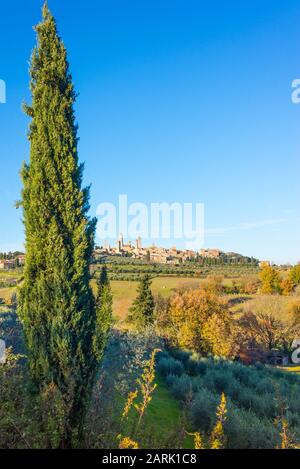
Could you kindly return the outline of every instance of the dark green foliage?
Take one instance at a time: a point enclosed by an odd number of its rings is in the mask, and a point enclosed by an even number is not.
[[[142,329],[147,326],[152,324],[154,321],[154,312],[155,304],[153,296],[151,290],[151,281],[150,277],[146,274],[140,281],[137,290],[137,296],[132,305],[129,311],[128,320],[136,325],[137,329]]]
[[[190,377],[185,374],[181,376],[173,375],[168,375],[168,379],[167,383],[170,390],[174,397],[180,401],[185,402],[192,394],[192,381]],[[170,382],[170,376],[172,378]]]
[[[217,392],[220,395],[223,391],[227,396],[227,390],[229,385],[232,378],[232,377],[231,373],[226,370],[217,368],[216,369],[212,368],[213,369],[208,369],[205,375],[206,387]]]
[[[160,350],[162,351],[157,352],[156,357],[156,362],[158,363],[164,358],[168,359],[170,356],[169,352],[165,350]]]
[[[184,372],[184,368],[183,364],[179,361],[171,357],[167,358],[163,358],[159,361],[157,369],[159,373],[163,376],[166,376],[170,374],[173,375],[181,376]]]
[[[97,282],[98,292],[98,296],[101,295],[101,291],[104,286],[109,286],[110,284],[108,276],[107,269],[106,265],[104,265],[101,270],[99,278]]]
[[[280,443],[279,433],[275,426],[273,421],[259,416],[252,411],[238,408],[229,403],[228,415],[224,426],[224,430],[227,440],[227,448],[232,449],[275,449]]]
[[[173,357],[173,349],[168,357],[165,352],[162,358],[158,357],[158,372],[165,377],[167,386],[175,397],[186,406],[187,415],[194,431],[210,433],[215,423],[215,412],[222,392],[226,394],[228,413],[224,429],[227,441],[226,448],[275,448],[280,442],[279,430],[274,423],[281,416],[283,411],[291,432],[295,437],[296,441],[300,439],[300,402],[298,397],[300,390],[300,378],[295,374],[285,372],[278,369],[261,365],[249,366],[221,359],[203,359],[197,360],[197,356],[191,354],[191,358],[187,360],[184,353],[181,363],[183,367],[179,376],[174,372]],[[199,363],[197,374],[194,366],[190,366],[190,361]],[[179,359],[180,355],[176,350],[175,354]]]
[[[214,419],[215,413],[216,408],[218,404],[218,398],[217,394],[210,392],[207,388],[199,389],[192,402],[190,408],[189,416],[194,428],[200,429],[205,432],[209,431],[212,427]]]
[[[96,332],[101,326],[97,323],[95,302],[89,283],[89,267],[94,244],[95,220],[88,219],[89,201],[89,190],[82,187],[83,165],[78,164],[77,143],[77,129],[73,107],[76,97],[69,69],[66,50],[57,33],[55,21],[46,4],[43,9],[43,21],[35,28],[37,33],[37,46],[33,51],[30,68],[32,101],[31,106],[24,106],[26,112],[31,118],[29,135],[30,147],[30,163],[24,165],[22,172],[23,187],[21,204],[23,209],[26,241],[26,263],[23,283],[19,297],[19,315],[23,324],[28,352],[31,378],[36,390],[41,392],[53,382],[63,397],[66,410],[65,446],[70,444],[71,436],[81,431],[84,416],[97,370],[99,359],[102,353],[103,343],[97,340]]]
[[[97,310],[97,333],[95,339],[97,342],[97,346],[94,348],[102,353],[103,348],[104,348],[107,340],[109,331],[111,326],[112,320],[113,298],[109,279],[106,266],[103,266],[101,272],[99,279],[97,281],[96,312]]]
[[[59,392],[54,386],[48,388],[45,394],[33,396],[29,396],[26,391],[28,378],[26,368],[22,365],[23,361],[20,356],[14,355],[9,351],[7,355],[7,363],[0,365],[0,399],[1,403],[0,416],[0,449],[45,448],[55,448],[60,444],[64,423],[62,416],[62,400],[60,399]]]
[[[251,263],[241,264],[231,264],[209,265],[205,266],[195,262],[186,262],[182,264],[175,265],[151,263],[146,260],[137,259],[130,257],[113,256],[109,255],[100,261],[94,260],[92,270],[96,273],[103,261],[109,266],[110,280],[139,281],[145,273],[154,277],[162,277],[166,276],[188,278],[205,278],[209,275],[221,275],[225,277],[242,277],[241,282],[241,291],[245,289],[244,284],[248,285],[247,292],[249,288],[248,279],[250,274],[258,273],[259,269],[257,266]],[[251,281],[249,279],[251,286],[254,282],[255,286],[257,281],[250,277]]]
[[[24,442],[20,436],[16,431],[15,427],[22,428],[21,436],[24,436],[24,402],[26,398],[24,391],[24,377],[20,366],[16,357],[9,354],[6,364],[0,364],[0,398],[1,402],[0,415],[0,449],[17,448],[21,447]]]
[[[188,359],[189,361],[190,356],[190,352],[178,348],[176,348],[170,350],[170,354],[171,354],[173,358],[182,362],[182,363],[186,363]]]
[[[205,370],[205,365],[201,362],[198,363],[197,361],[191,358],[190,358],[186,361],[185,366],[185,367],[189,375],[194,376],[201,374],[201,370]]]
[[[11,352],[15,354],[24,354],[24,341],[22,328],[18,317],[16,313],[14,308],[11,308],[6,311],[0,314],[0,339],[4,340],[7,348],[11,349]]]

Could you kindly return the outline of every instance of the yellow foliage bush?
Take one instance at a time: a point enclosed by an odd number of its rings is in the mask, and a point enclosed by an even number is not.
[[[279,272],[273,267],[268,265],[264,265],[259,275],[260,281],[261,279],[262,285],[261,291],[264,295],[265,294],[281,293],[280,281]]]
[[[294,289],[294,285],[293,281],[289,278],[285,278],[285,279],[281,281],[280,285],[282,294],[286,296],[290,295],[293,291]]]
[[[298,298],[288,304],[287,310],[290,320],[294,323],[299,325],[300,323],[300,299]]]
[[[169,313],[173,331],[173,339],[179,346],[205,354],[212,353],[210,354],[226,357],[232,356],[233,350],[233,343],[232,322],[230,317],[230,313],[224,301],[211,292],[200,289],[190,290],[176,293],[171,297],[169,307]]]

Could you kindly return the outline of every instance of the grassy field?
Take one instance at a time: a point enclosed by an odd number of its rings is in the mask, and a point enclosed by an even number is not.
[[[247,311],[251,311],[254,313],[264,313],[271,314],[279,319],[284,320],[288,318],[288,305],[300,297],[294,296],[266,295],[256,294],[254,295],[229,295],[228,298],[232,304],[231,309],[233,312],[241,314]],[[126,319],[127,312],[136,295],[137,282],[127,281],[111,281],[114,299],[114,313],[117,318],[122,320]],[[166,298],[170,296],[175,289],[189,287],[196,288],[204,281],[201,279],[182,278],[166,277],[156,277],[152,283],[152,291],[154,295],[159,294]]]
[[[0,281],[14,279],[19,279],[22,273],[22,270],[20,269],[15,270],[15,269],[13,270],[0,270]]]
[[[180,436],[173,433],[180,428],[180,423],[182,420],[182,412],[178,402],[171,394],[164,381],[161,377],[157,377],[155,380],[157,387],[154,392],[150,403],[148,406],[144,416],[143,426],[147,429],[147,433],[153,436],[156,442],[161,440],[162,445],[167,442],[171,448],[174,443],[174,438]],[[193,448],[193,440],[191,436],[185,435],[183,447],[186,448]],[[131,410],[128,425],[128,429],[132,429],[133,418],[136,422],[136,413]]]
[[[256,313],[261,313],[272,314],[277,318],[283,320],[287,319],[288,313],[288,305],[298,297],[291,296],[269,295],[263,295],[258,294],[254,295],[240,295],[242,302],[237,301],[237,303],[231,308],[233,312],[239,313],[243,313],[249,311]],[[234,301],[234,297],[230,297],[231,301]],[[239,298],[236,296],[236,300]]]
[[[8,286],[15,283],[17,285],[22,275],[22,270],[20,269],[14,269],[16,270],[6,271],[0,271],[0,283],[6,282],[5,283],[7,284],[1,288],[0,286],[0,301],[3,300],[7,304],[10,300],[11,296],[16,292],[16,286]]]
[[[125,319],[129,308],[136,296],[136,289],[139,282],[125,281],[111,281],[114,301],[114,315],[119,319],[123,320]],[[201,280],[197,279],[185,278],[163,277],[158,277],[153,280],[152,285],[152,291],[154,295],[160,294],[165,297],[168,297],[176,288],[191,287],[197,287],[200,283]]]
[[[139,282],[129,281],[111,281],[114,300],[114,313],[117,318],[123,320],[125,319],[129,308],[136,295],[136,289]],[[154,295],[160,294],[165,297],[168,297],[174,289],[185,287],[196,287],[200,284],[201,280],[197,279],[187,278],[165,277],[158,277],[153,280],[152,289]],[[5,302],[9,302],[12,295],[16,290],[15,286],[8,288],[0,288],[0,296]],[[95,287],[95,280],[92,280],[92,286]]]
[[[193,431],[198,430],[203,430],[201,417],[203,410],[211,406],[211,399],[215,401],[204,419],[209,419],[214,416],[216,404],[219,398],[219,392],[216,391],[223,379],[226,389],[222,389],[233,403],[235,413],[231,410],[230,418],[233,422],[232,428],[237,428],[237,435],[229,433],[231,447],[237,447],[238,434],[242,434],[246,427],[245,435],[249,435],[248,426],[248,417],[250,421],[249,426],[262,427],[262,434],[260,438],[264,441],[264,431],[270,439],[273,434],[273,427],[274,413],[266,393],[252,388],[258,380],[254,380],[250,387],[246,382],[240,385],[240,376],[233,380],[232,373],[240,373],[242,378],[254,373],[253,369],[244,368],[235,370],[234,365],[223,366],[217,364],[207,367],[208,371],[204,377],[201,375],[197,378],[199,382],[193,405],[188,421]],[[174,396],[178,390],[167,384],[167,381],[158,375],[156,379],[158,386],[148,407],[144,419],[143,426],[146,430],[148,441],[153,437],[153,441],[159,442],[162,434],[164,447],[171,447],[179,436],[182,429],[183,411],[179,400]],[[238,315],[246,311],[270,313],[281,319],[286,319],[288,306],[296,297],[287,297],[276,295],[244,295],[227,295],[226,298],[230,303],[231,310]],[[112,280],[113,302],[114,316],[119,323],[120,329],[124,327],[122,323],[126,320],[128,310],[136,296],[138,281]],[[154,295],[160,294],[167,299],[175,290],[182,288],[197,288],[205,279],[167,276],[154,278],[152,282],[152,291]],[[300,376],[300,366],[289,366],[281,369],[286,373],[287,387],[293,374]],[[0,298],[8,303],[12,295],[16,291],[16,287],[0,288]],[[184,438],[183,448],[193,448],[193,438],[187,434]],[[248,447],[256,447],[260,443],[253,436],[249,436]],[[128,422],[128,436],[136,417],[133,410]],[[268,376],[261,373],[261,389],[264,385],[271,387],[271,383],[265,383]],[[117,404],[121,413],[125,400],[123,396]],[[226,278],[223,285],[230,286],[232,282],[232,278]],[[186,372],[184,376],[186,380],[194,380],[194,376],[190,376]],[[95,291],[96,281],[92,279],[91,284]],[[139,441],[142,447],[147,448],[147,443]],[[16,278],[16,273],[4,277]],[[266,423],[264,413],[270,413]],[[300,433],[300,424],[297,420],[296,426]],[[233,397],[238,394],[237,403]],[[255,409],[263,409],[262,413]],[[191,416],[198,414],[193,420]],[[179,384],[184,388],[184,382]],[[264,442],[266,448],[268,443]],[[190,422],[194,422],[192,427]],[[276,443],[274,439],[274,448]]]
[[[270,313],[281,319],[286,319],[288,306],[298,296],[294,296],[264,295],[257,294],[255,295],[229,295],[228,298],[232,304],[230,309],[236,313],[242,313],[247,311]],[[117,320],[125,320],[129,309],[136,295],[136,291],[138,283],[137,281],[131,281],[113,280],[111,282],[113,294],[113,304],[114,314]],[[152,291],[154,295],[160,294],[164,297],[169,297],[175,289],[188,287],[197,288],[205,279],[174,277],[155,277],[152,283]],[[5,303],[9,302],[10,298],[16,291],[16,287],[0,288],[0,299],[3,299]],[[0,280],[18,278],[16,272],[0,272]],[[231,285],[232,279],[224,279],[224,285]],[[92,280],[92,286],[95,287],[95,280]]]
[[[1,299],[6,303],[7,303],[11,300],[10,299],[14,292],[16,292],[16,287],[11,287],[9,288],[0,288],[0,299]]]
[[[262,294],[248,295],[242,294],[240,295],[228,295],[227,297],[231,305],[231,310],[238,314],[248,311],[255,313],[261,312],[271,314],[283,320],[287,318],[287,310],[289,304],[300,296],[260,295]],[[111,283],[113,292],[114,312],[115,317],[120,320],[125,320],[129,308],[135,298],[138,282],[134,281],[112,281]],[[179,288],[183,288],[190,287],[195,288],[205,281],[202,279],[174,277],[155,277],[152,283],[152,291],[154,295],[160,294],[164,297],[169,297],[173,291]],[[229,279],[225,279],[224,284],[229,285],[232,281]],[[93,287],[95,284],[95,280],[92,280]]]

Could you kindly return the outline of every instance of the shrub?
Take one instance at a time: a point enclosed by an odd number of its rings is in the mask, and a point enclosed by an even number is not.
[[[256,390],[252,401],[252,411],[261,417],[265,417],[269,419],[274,420],[277,416],[278,418],[279,411],[278,413],[277,403],[274,395],[270,394],[264,394],[260,395]]]
[[[191,378],[185,374],[181,375],[183,376],[173,376],[170,383],[169,379],[171,393],[172,393],[174,397],[180,401],[187,401],[191,396],[193,391]]]
[[[248,410],[252,410],[256,414],[261,417],[276,418],[276,407],[274,397],[272,400],[272,396],[261,396],[254,390],[250,388],[246,387],[241,387],[237,400],[238,405]]]
[[[158,364],[162,359],[166,359],[170,358],[170,354],[166,351],[162,350],[164,351],[159,351],[156,356],[156,360]]]
[[[252,369],[240,364],[236,364],[232,369],[232,373],[235,378],[239,381],[246,386],[250,386],[255,384],[255,381],[251,375],[251,373]]]
[[[227,361],[223,359],[201,358],[196,354],[192,354],[189,359],[185,361],[185,374],[167,376],[167,384],[175,398],[187,405],[187,415],[195,432],[211,432],[215,419],[215,414],[221,393],[225,393],[228,403],[228,417],[224,429],[228,448],[243,448],[247,449],[262,448],[275,448],[280,442],[280,427],[276,428],[275,423],[285,407],[285,417],[292,435],[293,433],[296,439],[300,439],[300,402],[299,398],[300,386],[300,378],[295,374],[285,372],[279,369],[259,364],[252,366],[246,366],[240,363]],[[165,367],[171,368],[168,362]],[[191,397],[191,402],[187,397]]]
[[[283,295],[288,296],[292,293],[294,289],[294,285],[293,281],[289,278],[286,278],[282,280],[280,284],[281,291]]]
[[[287,311],[289,316],[291,320],[294,324],[300,324],[300,302],[299,298],[298,298],[288,304]]]
[[[173,341],[176,345],[191,350],[195,350],[200,353],[205,355],[210,354],[228,357],[232,355],[233,351],[233,346],[232,323],[229,311],[224,302],[214,294],[200,289],[190,289],[185,291],[174,294],[170,299],[169,313],[173,331]]]
[[[256,362],[253,366],[258,370],[260,370],[258,371],[264,370],[265,366],[260,362]]]
[[[191,404],[189,411],[189,417],[195,429],[206,432],[210,430],[213,424],[215,417],[215,411],[219,401],[217,394],[211,392],[207,389],[203,388],[198,391],[195,396]]]
[[[166,379],[166,384],[168,388],[170,388],[174,385],[173,384],[177,377],[177,375],[170,374],[168,375],[167,375],[165,379]]]
[[[183,364],[179,361],[171,357],[169,358],[164,358],[159,361],[157,369],[160,374],[165,377],[166,376],[170,374],[180,376],[183,374],[184,370]]]
[[[231,398],[232,401],[237,401],[240,393],[241,392],[241,388],[242,386],[240,382],[233,378],[231,379],[227,387],[227,396]]]
[[[203,368],[205,373],[206,368],[204,364],[204,368],[201,363],[202,362],[198,362],[195,360],[190,358],[186,361],[185,366],[185,368],[188,374],[195,376],[200,372],[202,366],[202,370]]]
[[[291,279],[294,284],[299,285],[300,283],[300,266],[299,264],[295,266],[291,269],[291,270],[289,274],[289,278]]]
[[[219,394],[223,392],[226,394],[229,385],[231,380],[232,380],[232,374],[226,370],[222,369],[212,369],[208,370],[205,376],[205,381],[206,385],[209,389],[214,390]]]
[[[255,386],[255,389],[256,391],[259,395],[264,394],[273,394],[274,392],[274,383],[269,378],[263,377],[258,380]]]
[[[171,351],[171,355],[176,359],[180,361],[184,364],[189,360],[191,353],[185,350],[179,349],[172,349]]]
[[[259,275],[259,277],[262,283],[262,286],[261,290],[263,294],[266,294],[281,293],[281,291],[279,273],[275,268],[268,265],[264,265]]]
[[[224,291],[223,280],[224,280],[223,276],[219,275],[209,275],[206,280],[207,281],[203,282],[202,287],[205,291],[210,293],[219,295],[223,293]]]
[[[203,359],[197,362],[197,374],[202,375],[204,375],[206,373],[207,369],[207,365],[206,361],[204,361]]]
[[[289,428],[290,427],[294,430],[292,430],[298,440],[300,439],[300,417],[299,410],[298,408],[298,412],[292,411],[292,409],[288,409],[286,413],[286,418],[289,424]]]
[[[268,449],[275,448],[279,443],[279,437],[273,422],[268,420],[265,418],[260,418],[252,412],[247,410],[239,409],[235,406],[232,405],[229,409],[226,421],[224,426],[225,434],[227,438],[227,448],[234,449]]]
[[[240,292],[240,293],[245,294],[250,294],[248,295],[256,294],[260,286],[260,280],[256,277],[245,277],[241,279]]]
[[[194,393],[195,393],[201,389],[205,388],[205,384],[204,379],[206,379],[202,376],[198,376],[193,378],[192,379],[192,388]]]

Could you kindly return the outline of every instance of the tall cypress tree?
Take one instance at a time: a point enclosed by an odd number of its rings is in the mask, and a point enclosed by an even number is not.
[[[43,21],[36,26],[37,45],[32,54],[30,71],[31,81],[32,105],[25,106],[25,111],[31,118],[29,133],[30,149],[30,162],[24,165],[22,171],[23,189],[21,202],[25,227],[26,259],[24,282],[19,295],[19,314],[23,324],[28,351],[30,373],[35,390],[40,391],[53,382],[61,393],[67,408],[65,441],[61,444],[69,446],[75,434],[80,435],[85,414],[103,348],[103,340],[98,340],[96,306],[89,283],[89,267],[94,243],[95,219],[89,219],[89,188],[82,188],[83,165],[78,164],[77,141],[77,130],[73,107],[76,97],[68,65],[66,49],[57,32],[56,22],[45,3],[43,10]]]
[[[97,320],[97,334],[99,342],[102,338],[104,348],[107,340],[108,333],[110,329],[112,321],[113,301],[113,297],[110,282],[107,271],[107,267],[104,265],[101,270],[100,276],[97,280],[97,293],[96,298]]]

